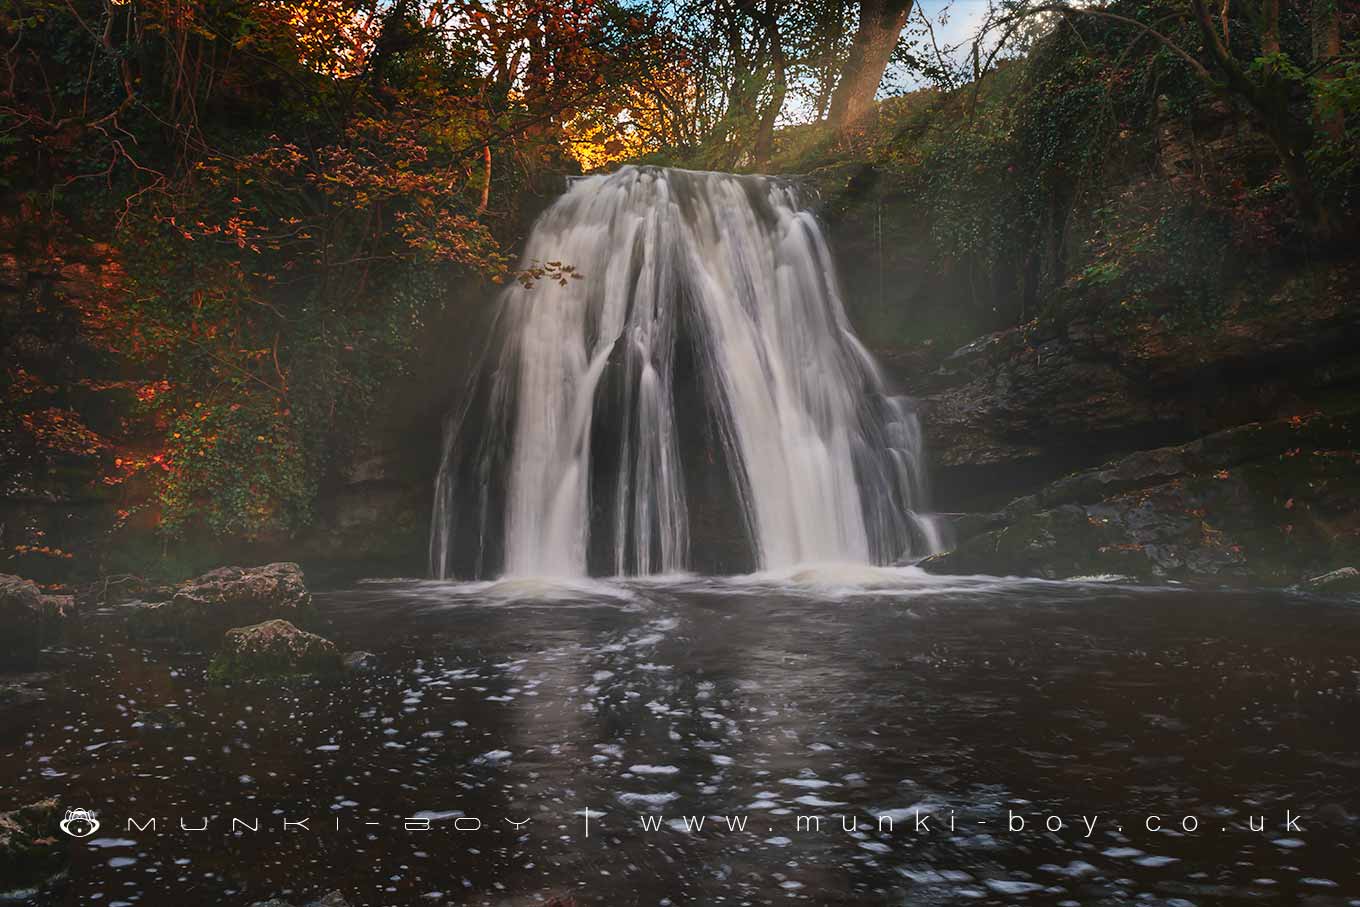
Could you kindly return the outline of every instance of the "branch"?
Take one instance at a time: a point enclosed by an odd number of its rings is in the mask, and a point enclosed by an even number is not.
[[[1017,23],[1021,20],[1040,13],[1049,12],[1065,15],[1081,15],[1106,19],[1130,26],[1153,38],[1187,63],[1199,77],[1212,84],[1214,80],[1210,71],[1191,54],[1161,32],[1135,19],[1101,9],[1069,6],[1064,4],[1046,4],[1019,11],[1013,15],[997,20],[995,26]],[[1202,2],[1195,0],[1195,5],[1202,9]],[[1007,31],[1007,37],[1013,29]]]

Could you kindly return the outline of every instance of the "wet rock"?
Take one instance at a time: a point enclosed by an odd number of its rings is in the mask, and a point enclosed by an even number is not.
[[[45,799],[8,812],[0,812],[0,900],[24,900],[65,871],[67,856],[59,826],[61,813],[56,799]]]
[[[1356,451],[1355,416],[1339,415],[1241,426],[1188,444],[1135,453],[1095,469],[1064,477],[1010,503],[997,516],[999,525],[966,538],[951,552],[926,559],[920,566],[936,573],[978,573],[1063,578],[1103,574],[1183,580],[1249,577],[1258,582],[1281,584],[1360,558],[1360,453]],[[1360,578],[1341,570],[1319,588],[1338,592]]]
[[[184,728],[184,720],[173,710],[161,708],[154,708],[136,712],[136,719],[133,723],[133,728],[143,733],[177,732]]]
[[[133,575],[105,576],[98,581],[81,587],[76,597],[77,604],[83,608],[95,608],[132,602],[151,603],[167,601],[172,598],[177,590],[175,586],[155,582]]]
[[[1138,574],[1151,572],[1145,552],[1119,544],[1116,535],[1104,526],[1102,518],[1077,505],[1067,505],[1056,509],[1029,514],[1000,529],[989,530],[966,541],[953,551],[927,558],[918,565],[932,573],[1035,576],[1052,579],[1101,574]]]
[[[1327,265],[1277,285],[1261,287],[1225,303],[1218,322],[1190,331],[1152,313],[1133,319],[1118,317],[1119,305],[1087,296],[1054,303],[1055,314],[1043,321],[989,335],[955,351],[932,372],[912,376],[905,385],[919,399],[942,507],[978,509],[1052,480],[1064,470],[1085,468],[1158,439],[1169,442],[1329,405],[1338,390],[1354,384],[1360,359],[1355,352],[1360,333],[1360,309],[1351,303],[1360,289],[1360,266]]]
[[[215,682],[333,673],[341,669],[341,656],[334,643],[320,636],[301,630],[287,620],[273,619],[255,625],[229,630],[224,637],[221,649],[211,662],[208,672],[209,679]]]
[[[377,656],[372,653],[364,651],[355,651],[346,654],[342,660],[342,666],[345,671],[355,673],[366,673],[375,670],[378,665]]]
[[[1347,566],[1310,578],[1305,584],[1309,589],[1324,592],[1328,594],[1351,594],[1360,593],[1360,570]]]
[[[21,706],[46,699],[45,688],[52,678],[49,673],[34,673],[8,677],[0,682],[0,709],[13,706]]]
[[[316,900],[305,903],[304,907],[350,907],[350,904],[339,891],[333,891]],[[291,903],[282,899],[276,898],[264,901],[255,902],[251,907],[294,907]]]
[[[15,576],[0,573],[0,626],[5,629],[0,635],[0,669],[30,667],[36,660],[40,650],[57,639],[65,622],[74,614],[74,605],[71,596],[44,595],[35,583]]]
[[[136,637],[169,637],[196,642],[209,641],[228,629],[273,618],[305,622],[311,615],[311,595],[306,587],[301,569],[296,563],[274,563],[256,567],[221,567],[180,585],[170,600],[139,606],[129,618],[129,633]]]

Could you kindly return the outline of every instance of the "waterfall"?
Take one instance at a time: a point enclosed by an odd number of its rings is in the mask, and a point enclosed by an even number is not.
[[[783,179],[627,166],[613,174],[580,179],[539,219],[528,241],[524,262],[571,264],[581,277],[513,285],[503,293],[491,344],[464,403],[447,424],[431,530],[431,571],[438,577],[453,576],[458,555],[476,575],[583,576],[589,570],[627,574],[671,573],[689,568],[696,497],[688,481],[710,486],[717,470],[736,519],[723,520],[719,501],[712,523],[741,523],[753,567],[767,570],[814,562],[887,563],[940,550],[940,538],[927,515],[922,435],[909,400],[889,395],[875,361],[855,336],[845,315],[826,238],[793,184]]]

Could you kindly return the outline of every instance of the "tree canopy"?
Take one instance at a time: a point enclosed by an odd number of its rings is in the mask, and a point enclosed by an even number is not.
[[[931,242],[947,260],[985,260],[1012,321],[1070,278],[1130,273],[1126,252],[1093,238],[1074,267],[1071,226],[1078,207],[1133,231],[1130,208],[1097,204],[1099,174],[1127,157],[1129,134],[1152,135],[1168,110],[1217,98],[1270,146],[1274,158],[1213,197],[1224,230],[1335,249],[1355,239],[1360,77],[1357,13],[1334,0],[1120,0],[1104,5],[1005,0],[990,7],[976,35],[943,41],[946,12],[903,0],[70,0],[0,0],[0,272],[5,398],[0,430],[10,495],[41,495],[64,483],[96,488],[123,524],[155,529],[166,539],[197,532],[250,539],[291,532],[310,521],[318,489],[419,345],[425,326],[478,285],[575,279],[571,262],[515,262],[514,249],[542,199],[559,190],[561,176],[637,160],[722,169],[812,172],[835,160],[870,160],[886,168],[928,215]],[[62,545],[9,530],[10,550],[61,559]],[[883,101],[885,74],[909,77],[910,97]]]

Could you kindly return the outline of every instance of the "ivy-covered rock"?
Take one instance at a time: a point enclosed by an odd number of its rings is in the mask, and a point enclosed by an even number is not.
[[[56,799],[45,799],[8,812],[0,813],[0,900],[25,900],[66,869],[67,857],[59,827],[61,813]]]
[[[22,668],[33,664],[40,649],[57,638],[65,621],[74,614],[74,604],[70,596],[44,595],[35,583],[19,577],[0,573],[0,669]]]
[[[306,586],[301,568],[296,563],[274,563],[256,567],[223,567],[208,572],[181,585],[169,600],[140,606],[131,614],[128,631],[138,637],[169,637],[196,642],[209,641],[230,628],[274,618],[303,622],[311,616],[311,595]]]
[[[258,624],[229,630],[224,637],[222,647],[209,666],[208,675],[212,682],[224,682],[318,674],[332,674],[342,669],[341,653],[331,641],[298,628],[287,620],[273,619]]]

